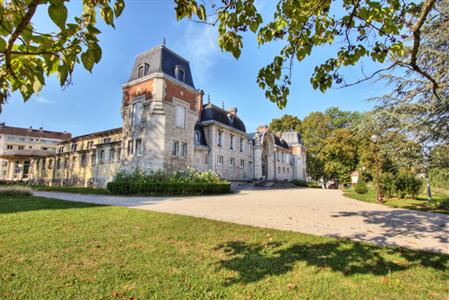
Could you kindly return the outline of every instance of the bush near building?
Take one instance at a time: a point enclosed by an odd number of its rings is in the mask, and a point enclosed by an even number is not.
[[[192,195],[215,194],[222,194],[231,192],[231,184],[212,171],[199,171],[192,168],[188,168],[181,171],[169,172],[161,170],[148,172],[135,171],[130,173],[122,171],[118,172],[113,181],[107,184],[107,188],[112,194],[131,195]]]
[[[25,186],[13,185],[3,185],[5,186],[0,186],[0,197],[16,197],[31,196],[32,192],[31,188]]]
[[[401,199],[406,198],[404,197],[409,196],[413,199],[415,199],[422,189],[423,185],[423,181],[414,175],[410,174],[404,174],[400,173],[395,175],[388,173],[382,174],[381,181],[382,191],[385,197],[390,198],[397,197]]]
[[[364,176],[359,176],[358,179],[357,183],[355,187],[355,191],[359,194],[364,194],[368,193],[368,189],[365,181],[363,177]]]

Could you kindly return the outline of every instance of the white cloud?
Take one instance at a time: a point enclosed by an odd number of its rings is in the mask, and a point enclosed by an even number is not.
[[[202,83],[206,82],[207,78],[221,53],[221,51],[217,43],[217,28],[204,24],[199,24],[189,23],[183,38],[183,42],[182,46],[185,50],[185,56],[190,62],[194,78]]]
[[[35,99],[35,101],[41,104],[55,104],[56,102],[47,98],[46,98],[42,96],[37,96],[33,98]]]

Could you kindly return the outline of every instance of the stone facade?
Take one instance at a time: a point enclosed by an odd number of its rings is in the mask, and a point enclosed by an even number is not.
[[[209,103],[203,104],[203,91],[195,88],[190,70],[189,62],[162,45],[137,56],[129,81],[122,86],[123,93],[122,110],[122,128],[110,130],[73,138],[59,143],[57,153],[32,160],[31,165],[30,180],[44,184],[90,186],[104,187],[119,169],[131,171],[136,169],[144,171],[163,169],[173,170],[191,167],[201,170],[212,170],[229,180],[241,181],[264,180],[289,180],[305,178],[305,150],[299,134],[295,132],[288,132],[277,134],[270,132],[266,126],[259,127],[255,133],[248,134],[244,124],[237,114],[237,108],[224,109]]]

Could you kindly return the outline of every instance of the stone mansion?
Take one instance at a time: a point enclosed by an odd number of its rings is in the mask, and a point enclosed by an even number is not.
[[[1,157],[16,165],[14,171],[22,171],[20,164],[27,165],[26,178],[32,182],[42,184],[104,187],[119,169],[131,171],[137,169],[144,171],[161,169],[170,170],[192,167],[201,170],[213,170],[230,181],[275,180],[305,179],[306,159],[305,150],[299,133],[292,131],[278,133],[270,132],[267,126],[260,126],[255,133],[247,133],[245,125],[237,113],[237,108],[224,109],[209,102],[203,103],[204,92],[194,86],[189,62],[162,44],[137,56],[128,82],[122,86],[123,96],[121,112],[122,116],[122,127],[80,136],[63,139],[56,144],[56,150],[52,153],[20,155],[19,151]],[[25,178],[23,174],[15,179]]]

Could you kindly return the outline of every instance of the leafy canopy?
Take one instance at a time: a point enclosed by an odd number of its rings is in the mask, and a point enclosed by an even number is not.
[[[96,28],[98,13],[106,24],[114,27],[114,21],[122,12],[125,6],[124,0],[81,0],[82,12],[81,16],[75,16],[72,20],[68,20],[68,10],[66,6],[67,1],[61,0],[0,0],[0,105],[4,103],[10,93],[19,90],[24,100],[28,100],[32,94],[40,92],[45,83],[45,77],[55,74],[59,79],[61,86],[70,84],[72,74],[77,63],[81,63],[88,71],[92,71],[94,65],[100,61],[102,54],[98,38],[100,31]],[[38,9],[43,9],[47,11],[49,17],[58,28],[58,32],[39,32],[32,22],[33,17]]]
[[[341,72],[344,67],[353,66],[364,58],[382,64],[389,58],[395,57],[394,65],[406,67],[419,74],[432,82],[434,92],[437,87],[437,82],[417,65],[417,52],[421,42],[420,32],[421,28],[430,14],[437,0],[411,1],[389,0],[384,1],[362,0],[344,0],[340,1],[320,0],[279,0],[272,19],[265,23],[255,4],[255,0],[229,0],[213,1],[175,0],[177,19],[189,18],[196,21],[218,26],[218,43],[222,50],[229,52],[236,58],[240,56],[243,45],[243,33],[249,31],[256,33],[259,46],[281,40],[284,42],[279,54],[274,57],[272,62],[260,69],[257,79],[260,88],[265,89],[265,96],[281,108],[285,107],[292,79],[291,71],[294,61],[303,62],[315,48],[325,45],[341,45],[332,57],[324,58],[322,62],[317,64],[310,79],[313,88],[324,92],[334,84],[347,85]],[[409,38],[413,46],[410,52],[406,54],[404,45]]]

